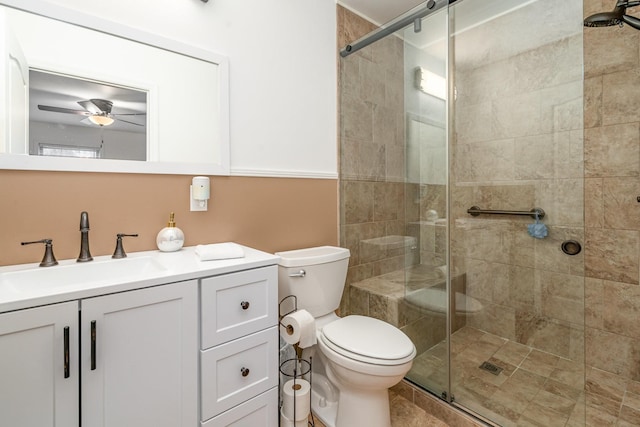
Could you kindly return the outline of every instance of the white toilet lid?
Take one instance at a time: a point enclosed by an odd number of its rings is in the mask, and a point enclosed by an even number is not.
[[[415,347],[410,339],[399,329],[383,321],[373,318],[356,315],[350,315],[331,322],[322,328],[322,334],[334,350],[349,357],[362,356],[366,359],[376,359],[382,361],[403,363],[405,359],[415,357]]]

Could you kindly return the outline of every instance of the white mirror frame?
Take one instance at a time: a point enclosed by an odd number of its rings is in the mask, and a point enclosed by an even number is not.
[[[98,172],[205,175],[230,175],[229,123],[229,63],[226,57],[210,51],[142,31],[131,27],[42,1],[8,0],[0,0],[0,5],[31,13],[142,44],[213,63],[218,65],[219,97],[219,119],[220,127],[218,136],[220,143],[218,150],[219,163],[192,162],[138,161],[50,157],[16,154],[0,153],[0,169],[33,170]]]

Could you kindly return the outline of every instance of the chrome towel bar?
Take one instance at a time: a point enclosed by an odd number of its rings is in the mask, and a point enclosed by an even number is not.
[[[529,211],[521,211],[499,210],[484,210],[477,206],[473,206],[467,210],[467,213],[473,216],[478,216],[482,214],[497,215],[516,215],[523,216],[521,215],[529,216],[535,219],[537,218],[540,219],[544,218],[546,212],[541,208],[534,208]]]

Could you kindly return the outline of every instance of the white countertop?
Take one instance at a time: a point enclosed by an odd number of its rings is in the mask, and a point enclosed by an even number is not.
[[[109,255],[94,257],[94,260],[86,263],[78,263],[73,259],[59,261],[58,265],[50,267],[39,267],[37,263],[0,267],[0,313],[20,309],[126,291],[193,279],[213,276],[277,264],[279,260],[278,256],[242,246],[245,256],[241,258],[207,261],[200,261],[195,252],[195,247],[186,247],[176,252],[151,251],[128,253],[127,258],[115,260]],[[160,266],[146,271],[135,272],[124,277],[110,277],[108,273],[101,277],[95,277],[93,270],[117,269],[119,263],[123,266],[142,265],[142,262]],[[54,278],[59,272],[55,269],[73,269],[87,275],[86,282],[47,286],[47,276]],[[15,271],[19,274],[28,270],[42,278],[43,285],[19,287],[10,278]]]

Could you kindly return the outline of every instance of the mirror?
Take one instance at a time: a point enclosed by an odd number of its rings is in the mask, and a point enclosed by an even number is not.
[[[0,100],[0,125],[5,129],[0,135],[0,169],[19,169],[143,173],[229,175],[228,84],[228,60],[222,56],[168,39],[43,2],[26,6],[19,0],[0,0]]]
[[[99,159],[130,160],[146,161],[148,157],[147,148],[147,91],[110,85],[105,82],[95,82],[73,77],[30,69],[29,74],[29,155],[73,157]]]

